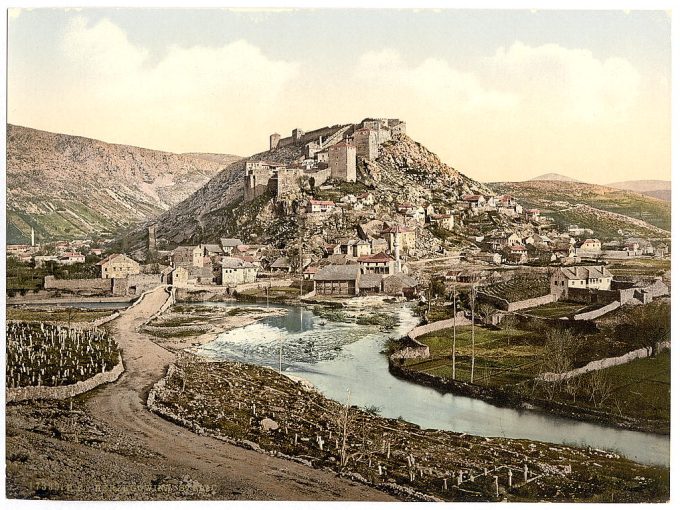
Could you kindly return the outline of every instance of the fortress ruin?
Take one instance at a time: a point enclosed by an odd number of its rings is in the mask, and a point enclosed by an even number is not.
[[[331,178],[338,181],[355,182],[358,158],[369,161],[377,159],[379,146],[405,130],[405,125],[400,119],[384,119],[366,118],[358,124],[335,125],[306,132],[298,128],[292,129],[291,136],[283,138],[277,132],[269,136],[269,150],[273,153],[284,147],[299,147],[299,155],[293,164],[263,160],[246,162],[244,178],[244,201],[251,201],[268,191],[279,198],[297,192],[305,183],[313,187],[321,185]]]

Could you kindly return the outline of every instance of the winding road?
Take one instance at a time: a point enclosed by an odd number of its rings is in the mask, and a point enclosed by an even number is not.
[[[137,331],[137,327],[157,311],[168,298],[168,293],[161,286],[145,296],[136,306],[127,309],[111,324],[116,340],[121,348],[126,370],[117,381],[94,391],[87,404],[90,413],[120,432],[136,439],[148,449],[161,455],[165,465],[174,472],[188,475],[204,484],[214,487],[218,499],[279,500],[310,500],[395,501],[389,495],[367,486],[343,479],[330,472],[315,469],[293,462],[240,448],[209,437],[203,437],[159,417],[146,408],[146,399],[150,388],[165,375],[166,367],[176,358],[174,354],[157,345],[146,335]]]

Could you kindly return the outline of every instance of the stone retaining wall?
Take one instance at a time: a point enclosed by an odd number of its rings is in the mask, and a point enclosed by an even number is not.
[[[121,355],[119,353],[119,362],[111,371],[100,373],[84,381],[79,381],[74,384],[63,386],[32,386],[6,389],[6,403],[37,399],[41,399],[60,400],[70,398],[89,391],[103,384],[116,381],[124,371],[124,367]]]
[[[595,310],[574,315],[574,320],[591,320],[599,317],[614,310],[618,309],[622,304],[618,301],[614,301],[609,304]]]
[[[78,279],[57,279],[51,275],[44,276],[44,289],[49,290],[67,290],[73,292],[104,292],[111,293],[113,288],[112,279],[108,278]]]
[[[537,379],[545,381],[556,381],[565,380],[591,372],[607,368],[624,364],[636,359],[649,357],[652,353],[651,347],[647,347],[638,349],[617,357],[606,358],[593,361],[582,367],[563,373],[551,373],[551,372],[540,374]],[[670,341],[658,342],[656,348],[657,352],[670,348]]]
[[[454,318],[437,321],[421,326],[417,326],[407,333],[407,337],[414,340],[421,336],[432,332],[450,328],[452,328],[454,324]],[[471,325],[471,320],[465,317],[462,312],[459,312],[455,320],[456,326]]]
[[[294,281],[291,279],[281,279],[279,280],[262,280],[258,282],[252,283],[240,284],[235,287],[236,292],[243,292],[252,289],[263,289],[267,287],[290,287]]]
[[[554,302],[556,300],[554,294],[546,294],[546,295],[519,301],[511,302],[499,297],[490,295],[480,291],[478,294],[480,300],[488,302],[502,310],[511,312],[535,307]]]

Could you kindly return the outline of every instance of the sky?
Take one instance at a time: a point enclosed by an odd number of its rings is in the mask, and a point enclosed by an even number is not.
[[[518,181],[551,171],[588,182],[605,183],[630,179],[671,179],[671,18],[665,11],[595,11],[380,9],[255,10],[199,9],[10,9],[8,16],[8,123],[172,152],[209,152],[248,155],[268,149],[268,135],[276,131],[286,137],[294,127],[306,130],[373,117],[397,117],[406,122],[407,133],[464,174],[481,181]]]

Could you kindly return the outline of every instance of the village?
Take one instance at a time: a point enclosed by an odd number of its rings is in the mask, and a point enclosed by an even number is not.
[[[293,336],[284,361],[334,360],[346,340],[336,334],[333,323],[369,328],[384,337],[385,351],[373,354],[388,360],[381,377],[390,377],[504,407],[539,410],[548,414],[643,432],[664,432],[669,428],[667,395],[662,392],[645,405],[636,405],[630,394],[629,375],[616,372],[647,362],[641,376],[639,390],[650,392],[659,370],[668,364],[667,314],[670,292],[670,238],[643,239],[621,229],[614,238],[598,239],[588,226],[558,224],[547,211],[524,207],[517,198],[465,180],[448,167],[433,176],[424,168],[403,170],[401,165],[424,166],[434,161],[405,138],[405,124],[397,119],[366,119],[358,124],[334,126],[306,133],[296,128],[288,138],[271,134],[268,160],[253,157],[242,163],[243,193],[239,207],[252,210],[252,218],[238,217],[230,238],[208,235],[198,243],[173,245],[156,220],[143,225],[144,245],[126,248],[126,239],[37,241],[32,231],[30,245],[8,245],[8,303],[13,336],[11,355],[25,365],[36,364],[32,338],[47,334],[46,345],[71,346],[68,355],[59,357],[59,370],[11,369],[7,381],[14,399],[86,390],[116,380],[124,369],[121,356],[115,366],[115,343],[97,328],[126,314],[143,313],[150,299],[155,303],[131,332],[179,357],[150,393],[148,407],[158,414],[207,435],[224,433],[210,414],[188,421],[194,406],[181,407],[186,378],[178,385],[175,370],[192,371],[201,361],[199,348],[219,335],[283,317],[286,305],[300,310],[299,327],[303,329],[303,313],[311,313],[310,323],[329,343]],[[438,472],[433,480],[409,460],[406,472],[386,478],[390,446],[375,477],[371,463],[351,462],[373,485],[396,479],[402,487],[425,490],[414,499],[426,499],[432,495],[459,500],[494,499],[540,489],[536,480],[550,476],[544,467],[514,458],[500,487],[494,465]],[[226,428],[239,437],[251,437],[258,445],[269,444],[279,425],[281,403],[265,396],[256,402],[246,424],[239,404]],[[309,450],[294,434],[292,446],[278,436],[273,444],[294,456]],[[415,326],[398,334],[399,320],[392,315],[406,306]],[[347,460],[322,452],[323,464],[343,473]],[[284,374],[283,342],[278,342],[279,386],[291,384]],[[389,173],[411,175],[412,181],[385,186]],[[239,364],[225,361],[217,373],[243,373]],[[106,363],[96,360],[94,338],[105,346]],[[361,417],[394,431],[395,424],[367,415]],[[87,309],[93,305],[115,305],[115,311]],[[280,236],[261,225],[278,225]],[[248,377],[262,377],[257,370],[247,368]],[[316,445],[321,453],[325,441],[319,434]],[[511,481],[523,471],[522,483]],[[260,363],[272,367],[270,357]]]

